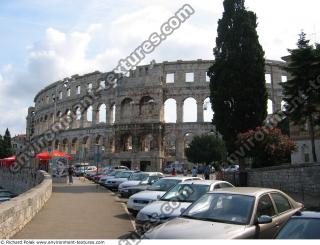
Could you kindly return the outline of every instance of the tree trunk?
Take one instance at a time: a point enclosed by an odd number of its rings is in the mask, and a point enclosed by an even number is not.
[[[314,123],[313,119],[312,114],[311,114],[308,119],[309,119],[309,131],[311,142],[312,150],[313,162],[316,163],[317,163],[317,158],[315,144],[315,136],[314,127]]]

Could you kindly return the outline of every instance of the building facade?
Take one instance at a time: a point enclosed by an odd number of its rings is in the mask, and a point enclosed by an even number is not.
[[[167,163],[178,161],[182,163],[187,163],[184,151],[195,135],[215,133],[215,127],[211,124],[212,114],[210,100],[209,78],[207,76],[207,71],[214,61],[208,60],[195,60],[193,61],[182,61],[157,63],[149,66],[139,66],[127,76],[118,78],[116,86],[111,88],[105,83],[107,73],[95,72],[81,76],[76,75],[62,81],[58,81],[41,90],[35,97],[34,101],[35,105],[29,108],[27,119],[27,139],[31,141],[39,139],[56,122],[60,120],[63,116],[74,115],[74,119],[69,121],[65,129],[57,134],[54,140],[50,143],[53,148],[72,154],[76,162],[91,162],[95,160],[114,165],[121,164],[132,168],[137,167],[143,170],[162,170]],[[269,95],[269,101],[270,113],[281,109],[282,101],[281,82],[285,82],[287,74],[283,69],[285,63],[277,61],[268,61],[266,63],[266,78]],[[87,105],[83,106],[83,100],[87,100]],[[94,157],[100,156],[98,160]]]
[[[23,151],[23,150],[26,146],[27,142],[27,138],[25,134],[20,134],[22,135],[17,135],[13,137],[12,136],[11,143],[13,151],[14,156],[15,155],[18,155],[19,153]]]

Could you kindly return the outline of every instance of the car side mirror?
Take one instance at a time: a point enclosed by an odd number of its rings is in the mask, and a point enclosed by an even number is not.
[[[265,215],[263,215],[257,218],[257,223],[260,224],[267,224],[272,223],[272,217]]]

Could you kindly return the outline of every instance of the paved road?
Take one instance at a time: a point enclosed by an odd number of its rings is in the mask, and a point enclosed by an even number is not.
[[[134,231],[134,229],[129,217],[124,208],[123,203],[110,192],[104,188],[96,185],[88,181],[81,181],[76,177],[74,185],[60,184],[54,184],[52,197],[45,206],[24,229],[14,236],[13,239],[113,239],[122,238]]]

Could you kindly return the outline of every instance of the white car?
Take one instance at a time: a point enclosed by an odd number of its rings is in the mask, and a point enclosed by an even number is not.
[[[139,211],[136,218],[136,226],[139,233],[144,233],[152,227],[156,226],[178,216],[194,202],[198,200],[202,196],[208,192],[218,189],[222,188],[235,187],[228,182],[224,181],[214,180],[195,180],[193,181],[188,181],[182,182],[178,184],[170,190],[163,195],[160,199],[149,204]]]
[[[99,184],[104,185],[107,180],[110,179],[114,178],[117,173],[124,171],[125,170],[119,169],[118,170],[114,170],[101,176],[98,182]]]
[[[122,183],[127,181],[136,171],[128,171],[124,170],[126,171],[121,171],[115,174],[116,175],[112,178],[107,179],[104,184],[104,186],[112,190],[117,190],[119,185]]]
[[[145,191],[140,192],[133,195],[128,199],[127,206],[128,209],[130,213],[136,214],[143,208],[148,204],[152,202],[160,199],[165,193],[176,185],[181,182],[195,180],[202,180],[201,178],[197,177],[166,177],[159,180],[153,184]]]
[[[140,172],[131,176],[128,180],[124,182],[119,185],[119,192],[121,193],[122,190],[126,188],[135,186],[139,185],[146,184],[149,182],[149,178],[153,176],[164,177],[164,175],[160,172]]]

